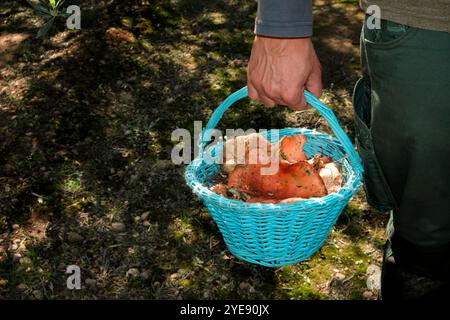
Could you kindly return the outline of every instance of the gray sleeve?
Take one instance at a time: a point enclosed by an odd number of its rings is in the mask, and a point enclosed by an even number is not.
[[[277,37],[307,37],[312,35],[313,18],[312,15],[312,0],[258,0],[258,11],[255,24],[255,33],[258,35]]]

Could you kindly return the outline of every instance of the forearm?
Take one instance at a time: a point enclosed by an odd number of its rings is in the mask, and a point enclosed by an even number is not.
[[[312,0],[258,0],[258,11],[255,26],[255,34],[262,36],[280,37],[287,38],[308,37],[312,35],[313,18],[312,17]]]

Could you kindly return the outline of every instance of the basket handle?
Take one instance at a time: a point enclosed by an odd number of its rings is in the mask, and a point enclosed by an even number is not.
[[[360,158],[353,148],[353,145],[348,137],[342,129],[333,111],[326,107],[319,99],[312,95],[308,90],[304,91],[307,103],[317,110],[322,117],[324,117],[331,128],[334,134],[343,147],[353,168],[360,174],[362,174],[362,167]],[[202,133],[199,145],[200,155],[203,155],[203,149],[210,140],[211,138],[211,132],[216,126],[230,106],[234,103],[248,96],[247,87],[243,87],[230,95],[216,108]]]

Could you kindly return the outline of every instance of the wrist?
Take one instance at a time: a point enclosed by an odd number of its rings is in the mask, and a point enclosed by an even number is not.
[[[263,47],[266,51],[266,53],[271,52],[278,52],[276,53],[285,52],[289,52],[293,53],[299,50],[303,50],[305,48],[309,48],[313,45],[310,37],[291,38],[269,37],[256,35],[255,39],[254,44],[258,44]]]
[[[297,37],[278,37],[274,36],[260,35],[257,34],[255,37],[255,39],[258,38],[268,39],[281,40],[294,40],[292,41],[299,40],[310,40],[311,38],[311,36]]]

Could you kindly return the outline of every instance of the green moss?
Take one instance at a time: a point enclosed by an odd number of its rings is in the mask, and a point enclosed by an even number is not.
[[[63,181],[62,186],[61,186],[63,191],[67,193],[74,194],[82,191],[82,185],[81,180],[79,176],[72,176]]]
[[[312,286],[308,284],[301,284],[296,287],[291,291],[288,292],[287,295],[290,299],[311,300],[321,300],[326,298],[326,296],[320,292],[312,288]]]
[[[193,286],[192,281],[188,279],[183,279],[179,281],[179,285],[185,288],[192,288]]]

